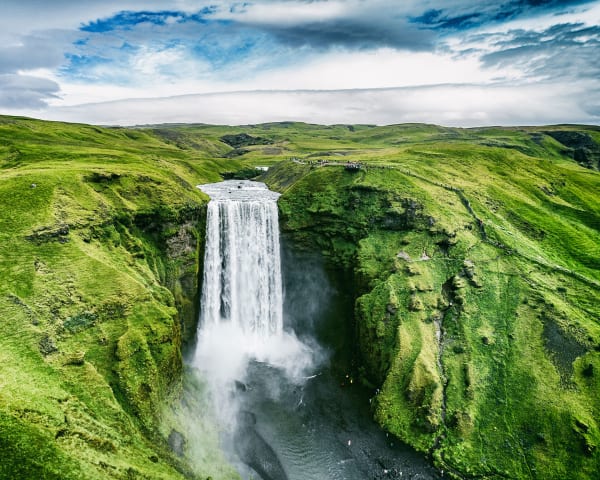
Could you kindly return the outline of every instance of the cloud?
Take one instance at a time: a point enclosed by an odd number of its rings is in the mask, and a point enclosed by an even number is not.
[[[411,11],[411,2],[393,2],[381,0],[372,0],[368,3],[358,0],[331,0],[327,1],[250,2],[229,11],[215,10],[212,16],[248,26],[271,36],[275,42],[295,48],[306,47],[318,50],[327,50],[331,48],[362,49],[373,49],[385,47],[418,51],[433,48],[435,34],[411,24],[408,20],[408,15]]]
[[[215,12],[216,7],[206,7],[195,13],[192,14],[181,11],[170,11],[166,10],[156,11],[121,11],[112,16],[92,21],[83,25],[80,30],[85,32],[104,33],[119,30],[131,30],[136,26],[142,24],[146,24],[162,26],[172,25],[178,23],[192,22],[207,23],[206,16]]]
[[[262,30],[273,36],[276,41],[294,48],[307,47],[319,50],[328,50],[334,47],[340,47],[352,50],[364,50],[385,47],[392,47],[397,49],[417,51],[431,50],[434,45],[435,36],[430,32],[418,28],[405,21],[398,19],[393,22],[384,22],[377,19],[367,22],[356,19],[340,19],[331,21],[289,26],[263,26]]]
[[[428,1],[356,0],[208,0],[202,4],[192,0],[90,0],[86,2],[24,0],[6,3],[0,25],[0,74],[12,75],[11,106],[23,97],[23,108],[50,103],[53,115],[59,105],[127,97],[169,97],[180,94],[243,90],[363,89],[397,107],[389,116],[395,118],[405,111],[422,118],[420,110],[373,89],[409,86],[427,88],[410,91],[442,118],[474,119],[486,120],[485,108],[489,108],[489,118],[513,118],[501,116],[493,101],[480,99],[481,88],[493,95],[512,86],[517,94],[536,81],[555,86],[562,82],[565,91],[575,82],[584,98],[600,83],[599,41],[600,2],[577,0],[502,0],[496,3],[482,3],[474,0]],[[309,104],[316,96],[308,94],[285,96],[281,93],[267,98],[280,100],[308,120],[310,116],[305,107],[292,99],[304,98]],[[556,90],[581,118],[594,118],[594,109],[581,110],[578,99]],[[159,101],[188,118],[188,111],[174,101]],[[256,106],[276,116],[286,113],[268,105]],[[20,86],[13,78],[20,75],[29,77],[22,82],[23,96],[17,95]],[[347,99],[360,103],[366,96],[355,91]],[[378,114],[367,110],[367,116],[388,119],[382,107]],[[454,99],[458,95],[469,108],[457,108]],[[531,99],[553,103],[532,90]],[[314,112],[318,118],[329,118],[320,108]],[[36,89],[29,84],[34,76],[40,76]],[[426,103],[432,98],[441,105],[437,108]],[[472,106],[477,103],[483,109],[476,114]],[[443,82],[448,96],[441,96]],[[548,118],[546,104],[541,117]],[[248,103],[259,97],[249,94]],[[207,98],[200,103],[208,109]],[[228,112],[237,119],[234,108]],[[214,117],[227,121],[220,113]]]
[[[5,74],[0,74],[0,107],[10,109],[37,109],[45,107],[50,99],[56,98],[60,88],[58,84],[50,80],[27,75]]]
[[[400,51],[388,48],[368,51],[352,52],[340,52],[336,51],[325,53],[310,61],[258,75],[254,79],[238,84],[237,89],[257,90],[262,89],[298,89],[329,90],[401,87],[445,83],[482,83],[491,82],[499,73],[493,69],[482,70],[478,59],[468,57],[454,58],[450,55],[421,52]]]
[[[4,43],[0,48],[0,73],[12,73],[22,70],[31,70],[41,68],[54,68],[60,65],[64,58],[63,52],[65,47],[70,42],[64,37],[70,34],[63,31],[48,31],[23,36]]]
[[[58,68],[64,60],[64,47],[70,43],[72,33],[59,30],[52,31],[40,32],[6,40],[0,48],[0,106],[12,108],[20,105],[23,108],[44,108],[49,100],[58,98],[60,87],[58,83],[52,80],[38,76],[38,71]]]
[[[594,0],[512,0],[501,3],[492,3],[482,4],[482,2],[472,1],[445,3],[447,2],[439,2],[438,8],[430,8],[419,15],[410,17],[412,22],[432,29],[451,32],[469,30],[484,26],[497,25],[510,20],[542,15],[548,13],[557,14],[564,13],[577,6],[594,3]]]
[[[478,12],[469,13],[465,13],[458,15],[452,15],[440,9],[431,9],[424,12],[421,16],[412,18],[412,22],[416,24],[420,24],[428,26],[432,28],[441,29],[466,29],[481,25],[484,21],[485,17],[482,13]]]
[[[484,66],[496,68],[517,67],[525,75],[531,78],[544,79],[576,79],[589,78],[596,79],[600,78],[600,26],[589,27],[582,24],[558,24],[541,31],[510,31],[500,40],[495,41],[491,47],[493,51],[482,55],[481,60]]]
[[[54,29],[76,29],[82,24],[87,23],[91,19],[98,19],[112,15],[116,12],[126,10],[132,11],[153,8],[163,9],[178,8],[183,2],[176,0],[87,0],[78,3],[72,0],[20,0],[16,1],[6,0],[2,2],[2,14],[0,18],[0,31],[16,34],[26,32]]]
[[[422,87],[328,91],[271,91],[212,94],[150,99],[127,100],[70,107],[56,107],[46,113],[45,118],[68,121],[86,121],[99,124],[124,125],[178,122],[196,122],[220,124],[248,124],[272,121],[301,121],[330,124],[341,123],[363,123],[386,124],[409,122],[423,122],[454,126],[546,124],[567,122],[578,123],[596,123],[600,120],[595,110],[586,109],[585,104],[600,104],[600,93],[593,99],[583,99],[582,93],[589,87],[585,85],[573,85],[569,91],[561,84],[537,84],[520,86],[500,85],[437,85]]]
[[[189,14],[182,12],[124,12],[83,26],[80,33],[80,39],[72,45],[67,56],[68,61],[59,73],[66,79],[100,83],[110,81],[120,85],[135,84],[144,86],[157,81],[176,81],[185,77],[208,82],[218,77],[222,82],[244,73],[247,78],[255,71],[282,66],[299,59],[300,53],[293,56],[287,47],[279,48],[266,34],[251,27],[223,20],[207,18],[212,9],[205,9],[200,12]],[[146,67],[150,64],[159,64],[163,67],[153,71],[158,77],[151,78]]]
[[[138,85],[142,88],[161,82],[177,83],[185,77],[206,83],[221,83],[223,88],[241,78],[248,81],[267,72],[288,71],[292,65],[299,67],[331,54],[376,51],[386,48],[410,52],[440,52],[466,54],[480,57],[484,65],[496,68],[507,65],[500,58],[510,56],[509,46],[491,45],[466,49],[462,35],[469,37],[473,43],[477,35],[490,44],[492,36],[481,33],[481,27],[500,26],[504,20],[559,12],[588,2],[577,0],[572,1],[516,0],[486,5],[470,0],[456,0],[452,2],[429,1],[425,10],[417,1],[395,2],[388,0],[334,0],[304,1],[300,0],[276,1],[255,0],[243,3],[218,2],[195,11],[171,9],[124,11],[84,23],[80,28],[81,37],[67,53],[68,62],[59,70],[64,79],[98,83],[112,82],[121,86]],[[533,66],[525,61],[532,42],[543,42],[543,35],[534,35],[528,44],[525,29],[521,35],[505,35],[503,39],[513,38],[519,59],[510,69],[518,66],[525,69],[524,74],[534,72]],[[145,66],[162,65],[150,73]],[[174,2],[160,2],[162,7]]]

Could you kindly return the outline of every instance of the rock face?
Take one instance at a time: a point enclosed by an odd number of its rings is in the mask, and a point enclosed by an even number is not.
[[[186,442],[184,436],[179,432],[175,430],[171,430],[171,431],[168,437],[168,442],[169,446],[174,453],[180,457],[183,457],[185,453],[185,446]]]
[[[39,349],[41,353],[45,356],[58,351],[58,349],[54,340],[48,334],[44,334],[39,343]]]
[[[200,287],[199,282],[201,269],[202,256],[200,252],[200,243],[204,233],[205,211],[200,209],[189,213],[188,219],[179,225],[173,225],[173,229],[177,232],[167,240],[167,256],[175,267],[173,273],[168,282],[168,286],[174,295],[178,318],[181,329],[182,340],[185,346],[194,339],[199,311],[199,293]]]
[[[68,237],[70,229],[68,225],[55,225],[57,226],[44,227],[33,230],[35,231],[26,237],[27,240],[34,242],[38,244],[47,242],[54,241],[61,243],[65,243],[69,241],[69,237]]]
[[[589,134],[575,131],[546,131],[545,134],[550,136],[570,149],[567,152],[576,162],[585,167],[591,169],[600,170],[600,144],[595,141]]]
[[[235,149],[239,149],[242,147],[257,145],[269,145],[273,143],[271,140],[264,138],[258,137],[254,137],[245,133],[235,134],[225,135],[220,138],[220,140]]]
[[[287,480],[287,476],[276,453],[273,449],[263,438],[258,432],[255,427],[256,423],[256,417],[250,412],[241,412],[239,419],[239,423],[234,436],[235,448],[237,453],[244,463],[249,466],[258,473],[263,480]]]

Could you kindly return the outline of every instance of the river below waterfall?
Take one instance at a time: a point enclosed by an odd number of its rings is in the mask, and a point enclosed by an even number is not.
[[[263,364],[251,364],[248,379],[248,389],[244,394],[243,409],[253,413],[256,422],[253,428],[276,453],[289,480],[356,480],[379,479],[430,479],[439,478],[435,470],[418,454],[383,433],[371,419],[368,400],[361,389],[352,387],[344,388],[339,386],[339,380],[326,369],[300,387],[287,384],[278,371]],[[254,439],[254,432],[242,432]],[[253,472],[247,470],[248,479]],[[280,480],[277,476],[271,479]]]
[[[278,195],[256,181],[227,181],[199,187],[211,196],[207,221],[207,236],[198,342],[193,362],[205,377],[222,431],[222,443],[228,457],[245,479],[289,480],[438,479],[439,475],[421,455],[384,433],[373,421],[370,406],[370,392],[356,384],[351,375],[352,349],[352,296],[326,272],[318,255],[299,252],[286,243],[280,248],[276,202]]]

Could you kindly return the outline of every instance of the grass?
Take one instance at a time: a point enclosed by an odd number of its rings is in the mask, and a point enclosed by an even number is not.
[[[64,124],[3,117],[0,122],[0,142],[5,152],[0,159],[0,199],[4,207],[0,220],[0,307],[3,314],[0,345],[3,361],[1,365],[2,478],[207,478],[236,478],[219,455],[200,463],[176,456],[167,445],[167,437],[173,428],[183,428],[175,413],[182,395],[182,335],[190,337],[195,321],[199,261],[198,246],[206,197],[194,188],[195,184],[218,180],[221,168],[231,166],[201,150],[187,151],[165,142],[150,132]]]
[[[350,125],[322,126],[289,122],[235,127],[200,125],[160,125],[130,129],[47,122],[0,116],[0,310],[4,315],[0,327],[0,478],[236,478],[219,452],[216,430],[206,412],[192,425],[188,408],[204,412],[202,380],[183,367],[181,350],[194,336],[206,197],[193,186],[230,176],[250,176],[257,165],[273,166],[263,180],[283,194],[279,202],[282,227],[299,247],[323,252],[332,266],[354,280],[357,375],[376,392],[373,415],[386,430],[430,456],[441,469],[458,478],[595,479],[600,469],[600,201],[600,173],[576,164],[574,150],[544,132],[555,131],[583,132],[599,142],[597,127],[571,126],[460,129],[414,124],[388,126]],[[269,140],[269,145],[251,145],[236,153],[219,138],[241,132]],[[168,437],[175,430],[188,439],[183,458],[169,449]],[[364,168],[354,173],[342,168],[347,161],[360,161]],[[339,165],[317,167],[319,158]]]
[[[320,248],[337,266],[349,270],[358,283],[355,317],[363,381],[377,390],[374,415],[385,429],[422,451],[430,453],[440,468],[460,478],[595,478],[600,469],[598,448],[600,408],[595,367],[600,359],[600,292],[598,198],[600,174],[577,165],[562,146],[542,132],[549,129],[582,130],[596,138],[596,129],[574,126],[533,128],[455,129],[416,125],[365,128],[346,134],[343,142],[331,138],[328,148],[319,141],[316,152],[346,147],[350,136],[358,151],[348,157],[365,163],[361,173],[349,173],[340,167],[308,167],[290,163],[280,164],[267,174],[268,183],[284,192],[280,202],[284,226],[305,248]],[[360,191],[360,201],[353,201],[352,192]]]

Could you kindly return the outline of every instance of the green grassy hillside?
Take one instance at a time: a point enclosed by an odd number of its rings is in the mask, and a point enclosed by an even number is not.
[[[356,376],[373,389],[374,416],[386,430],[431,456],[441,468],[463,478],[594,479],[600,471],[600,220],[599,128],[578,126],[460,129],[424,125],[370,126],[325,126],[285,123],[232,127],[200,125],[163,125],[126,129],[55,123],[0,116],[0,313],[0,478],[235,478],[218,451],[214,430],[205,417],[188,420],[182,406],[194,403],[183,389],[203,389],[192,380],[185,382],[180,350],[193,338],[198,305],[198,275],[201,265],[206,197],[193,186],[227,177],[254,177],[256,166],[273,166],[263,179],[280,192],[281,227],[302,247],[323,252],[333,267],[344,271],[355,292]],[[347,162],[360,162],[360,170],[347,170]],[[195,447],[194,437],[202,438],[202,449]]]
[[[375,417],[382,426],[416,448],[431,454],[441,469],[464,478],[596,478],[600,472],[600,376],[600,173],[578,165],[572,151],[545,132],[577,131],[598,141],[598,129],[570,127],[462,130],[416,125],[351,130],[339,139],[332,135],[327,151],[349,150],[344,159],[363,161],[363,169],[353,173],[342,166],[289,162],[271,169],[266,181],[285,192],[280,201],[284,227],[305,247],[321,249],[336,265],[346,268],[356,287],[355,319],[361,366],[357,374],[375,389]],[[355,139],[356,150],[347,146]]]
[[[203,236],[203,218],[206,199],[193,185],[219,179],[220,162],[211,160],[211,148],[183,151],[150,133],[121,129],[106,129],[3,117],[0,121],[0,310],[3,316],[0,325],[0,478],[162,478],[193,478],[194,466],[170,450],[169,439],[188,428],[178,409],[182,391],[181,337],[192,338],[196,318],[200,243]],[[216,452],[211,463],[197,466],[198,478],[228,478],[233,475]]]

